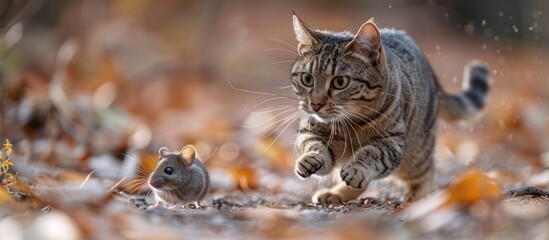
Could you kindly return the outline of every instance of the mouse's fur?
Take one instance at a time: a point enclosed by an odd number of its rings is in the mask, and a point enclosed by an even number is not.
[[[156,202],[155,207],[161,204],[166,205],[174,205],[175,208],[180,208],[183,204],[194,203],[197,207],[209,189],[209,176],[201,161],[197,158],[196,149],[191,145],[187,145],[181,151],[171,152],[164,147],[159,150],[159,161],[154,170],[149,177],[148,184],[154,192]]]

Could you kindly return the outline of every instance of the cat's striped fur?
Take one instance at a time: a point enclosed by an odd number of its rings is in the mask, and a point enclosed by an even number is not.
[[[370,181],[392,174],[404,181],[408,187],[404,200],[414,200],[430,192],[434,176],[433,153],[435,142],[435,126],[437,114],[451,120],[472,116],[483,107],[488,90],[488,73],[486,68],[477,61],[468,66],[465,77],[466,87],[460,95],[446,94],[438,83],[428,62],[414,41],[405,32],[388,29],[379,30],[372,20],[365,23],[357,33],[318,31],[310,28],[294,15],[294,29],[299,43],[298,48],[299,56],[290,71],[294,94],[301,99],[300,108],[310,116],[302,119],[295,147],[299,155],[295,167],[296,174],[302,178],[313,176],[334,176],[341,182],[332,188],[318,191],[313,197],[313,201],[321,203],[338,203],[355,199],[368,185]]]

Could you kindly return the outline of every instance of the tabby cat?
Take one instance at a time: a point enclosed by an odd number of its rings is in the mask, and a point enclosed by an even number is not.
[[[320,31],[311,28],[294,15],[293,26],[298,42],[298,56],[291,70],[291,81],[295,95],[300,99],[299,108],[307,114],[301,121],[295,148],[299,155],[295,164],[295,172],[300,178],[333,176],[339,182],[333,188],[316,191],[312,202],[337,204],[355,199],[366,189],[370,181],[382,178],[391,174],[404,181],[408,187],[403,201],[413,201],[429,193],[433,184],[434,174],[433,150],[435,143],[435,126],[437,114],[450,121],[470,117],[484,107],[489,87],[487,67],[474,60],[466,69],[463,92],[458,95],[450,95],[441,88],[428,62],[415,42],[404,32],[391,29],[378,29],[372,19],[364,23],[357,33]]]

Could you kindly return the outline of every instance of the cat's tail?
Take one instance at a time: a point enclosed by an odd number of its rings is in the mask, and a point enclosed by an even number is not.
[[[468,119],[474,116],[484,107],[489,89],[489,73],[487,67],[483,64],[476,60],[474,60],[465,67],[463,85],[463,91],[456,95],[448,94],[439,85],[438,106],[438,116],[439,116],[448,121],[453,121],[461,119]]]

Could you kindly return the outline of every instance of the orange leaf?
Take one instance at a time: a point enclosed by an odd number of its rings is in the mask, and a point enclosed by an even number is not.
[[[274,167],[281,171],[285,172],[293,170],[293,154],[292,150],[282,144],[280,140],[274,141],[276,140],[272,137],[261,138],[257,147],[257,153],[263,155],[266,159],[270,161]]]
[[[229,173],[232,178],[236,188],[243,191],[251,190],[255,189],[259,187],[255,170],[248,167],[236,167],[228,170]]]
[[[12,195],[7,192],[5,188],[1,187],[0,188],[0,203],[12,202],[13,200]]]
[[[485,173],[479,170],[469,170],[456,178],[447,189],[448,197],[444,206],[450,206],[456,204],[460,204],[471,205],[481,201],[496,201],[501,199],[501,191],[496,181],[487,176]]]
[[[60,181],[67,181],[82,182],[86,180],[87,177],[88,176],[79,172],[73,171],[68,170],[63,172],[58,176]]]

